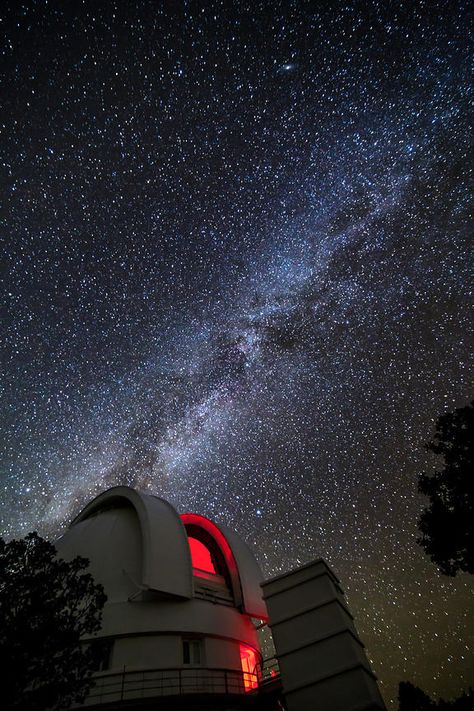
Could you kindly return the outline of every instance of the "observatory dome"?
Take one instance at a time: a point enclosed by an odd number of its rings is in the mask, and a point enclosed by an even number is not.
[[[56,544],[60,556],[67,559],[80,555],[90,559],[90,573],[103,585],[108,598],[104,608],[102,627],[99,636],[107,650],[102,667],[96,675],[96,687],[87,705],[99,704],[97,694],[108,702],[116,702],[114,695],[128,688],[134,698],[130,682],[138,683],[133,674],[141,673],[141,694],[149,687],[149,695],[175,694],[185,686],[189,694],[195,686],[217,693],[223,685],[237,696],[256,687],[261,655],[253,618],[266,619],[267,613],[261,590],[262,574],[255,558],[246,543],[235,533],[203,516],[191,513],[180,514],[164,499],[125,487],[115,487],[101,494],[87,505]]]

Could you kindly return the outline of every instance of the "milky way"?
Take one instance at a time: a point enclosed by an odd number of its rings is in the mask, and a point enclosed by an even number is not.
[[[322,555],[340,577],[388,703],[396,699],[398,681],[410,680],[432,694],[453,697],[473,683],[473,586],[470,577],[444,578],[418,547],[416,522],[423,503],[416,486],[418,472],[434,470],[436,462],[424,448],[439,414],[467,403],[473,394],[474,340],[472,318],[474,264],[470,223],[469,64],[467,2],[360,3],[274,2],[64,3],[46,1],[2,4],[3,49],[2,176],[6,270],[3,363],[2,531],[9,537],[35,529],[53,537],[90,498],[108,486],[127,484],[165,497],[180,509],[206,514],[238,530],[251,544],[267,576]]]

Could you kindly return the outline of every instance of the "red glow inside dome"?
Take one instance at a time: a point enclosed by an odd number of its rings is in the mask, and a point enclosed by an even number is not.
[[[209,549],[200,541],[197,539],[192,537],[188,537],[189,544],[193,568],[211,574],[217,574]]]

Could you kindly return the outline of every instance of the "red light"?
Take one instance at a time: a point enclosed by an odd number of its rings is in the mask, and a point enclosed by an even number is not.
[[[193,568],[202,571],[213,574],[217,574],[214,564],[211,557],[211,554],[207,547],[200,541],[192,537],[188,537],[188,540],[190,549]]]
[[[257,663],[258,659],[256,651],[251,647],[244,645],[240,645],[240,652],[241,666],[243,674],[244,687],[246,692],[247,692],[258,687],[257,674]]]
[[[215,524],[208,519],[197,514],[181,514],[180,517],[184,525],[195,525],[203,529],[209,533],[217,544],[224,556],[227,567],[233,580],[233,587],[241,585],[238,576],[237,565],[229,544],[225,537]]]

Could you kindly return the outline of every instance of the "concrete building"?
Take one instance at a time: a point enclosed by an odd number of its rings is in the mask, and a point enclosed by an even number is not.
[[[265,582],[252,552],[238,535],[198,514],[180,514],[165,500],[124,487],[115,487],[96,497],[79,515],[56,545],[59,556],[69,559],[77,555],[88,557],[93,577],[103,584],[108,597],[99,636],[103,642],[105,659],[95,674],[95,684],[84,704],[88,709],[202,709],[231,711],[244,708],[297,711],[315,708],[321,711],[361,711],[385,708],[336,577],[322,560]],[[258,629],[268,622],[272,629],[278,661],[262,659]]]

